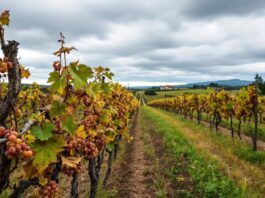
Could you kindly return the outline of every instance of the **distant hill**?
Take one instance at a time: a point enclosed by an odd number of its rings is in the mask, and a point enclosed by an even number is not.
[[[183,85],[177,85],[176,88],[191,88],[195,85],[200,86],[207,86],[212,83],[217,84],[221,86],[229,86],[233,87],[240,86],[246,86],[252,83],[252,81],[243,80],[237,79],[231,79],[229,80],[224,80],[210,81],[194,83],[190,83]]]

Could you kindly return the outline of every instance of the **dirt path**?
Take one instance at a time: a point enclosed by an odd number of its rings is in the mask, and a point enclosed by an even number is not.
[[[123,158],[124,158],[118,166],[114,166],[112,174],[114,175],[111,181],[115,181],[108,187],[114,188],[118,191],[116,197],[123,198],[148,198],[155,197],[152,191],[148,188],[149,184],[152,179],[150,175],[144,173],[148,167],[149,161],[144,154],[144,143],[142,139],[142,132],[140,128],[139,121],[139,113],[138,113],[133,123],[132,133],[130,134],[135,138],[130,143],[126,143],[125,148],[125,152]],[[115,174],[117,176],[115,179]]]

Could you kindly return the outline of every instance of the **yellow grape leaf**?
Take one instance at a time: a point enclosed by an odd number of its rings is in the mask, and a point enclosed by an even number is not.
[[[36,121],[41,122],[44,120],[45,120],[45,115],[39,115],[36,120]]]
[[[94,130],[89,130],[89,133],[88,133],[91,137],[95,137],[97,134],[98,133]]]
[[[84,125],[80,125],[78,129],[77,129],[75,133],[76,133],[76,136],[82,138],[86,138],[87,136],[87,135],[84,129]]]
[[[81,158],[73,157],[66,157],[66,158],[62,156],[62,165],[64,165],[74,168],[76,168],[79,163],[81,162]]]
[[[10,18],[9,20],[10,15],[8,10],[7,10],[3,12],[2,12],[0,16],[0,25],[7,25],[8,26],[10,22]]]
[[[48,182],[48,179],[44,177],[40,177],[39,179],[39,183],[41,186],[45,186]]]
[[[108,143],[114,141],[114,137],[106,136],[106,142]]]
[[[30,134],[26,134],[22,136],[26,139],[26,141],[29,143],[31,143],[35,142],[36,138],[36,137]],[[30,129],[28,132],[30,133]]]
[[[20,70],[22,79],[23,78],[27,78],[31,75],[28,69],[25,69],[25,67],[21,65],[20,66]]]

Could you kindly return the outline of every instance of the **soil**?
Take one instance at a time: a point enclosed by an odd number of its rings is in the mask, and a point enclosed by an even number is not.
[[[141,138],[141,134],[142,132],[139,125],[139,116],[138,113],[135,119],[132,126],[131,135],[135,138],[131,142],[126,144],[125,149],[124,158],[119,165],[114,165],[112,174],[117,176],[119,178],[109,182],[108,188],[113,188],[117,189],[117,197],[124,198],[145,198],[154,197],[152,193],[147,187],[150,180],[151,179],[149,175],[145,175],[144,173],[147,167],[148,161],[145,157],[143,150],[144,144]]]
[[[141,130],[141,124],[139,115],[137,115],[132,126],[133,126],[131,134],[134,138],[132,142],[125,145],[125,151],[123,155],[123,158],[120,163],[114,165],[111,178],[107,187],[109,189],[116,189],[117,193],[115,197],[120,198],[147,198],[160,197],[158,192],[157,185],[162,185],[164,196],[169,197],[184,197],[180,195],[184,191],[191,193],[193,192],[194,186],[187,171],[188,161],[183,155],[177,162],[174,156],[170,156],[165,149],[162,138],[155,131],[154,124],[145,120],[146,129],[145,131]],[[144,154],[144,146],[148,146],[153,151],[154,155],[153,157],[149,157]],[[169,173],[175,168],[179,169],[178,173]],[[148,136],[144,141],[144,137]]]

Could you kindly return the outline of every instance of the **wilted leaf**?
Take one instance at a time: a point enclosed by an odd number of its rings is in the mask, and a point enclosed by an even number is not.
[[[81,158],[73,157],[66,157],[66,158],[62,156],[62,165],[64,165],[74,168],[76,168],[79,163],[81,162]]]
[[[21,75],[22,78],[26,78],[30,77],[31,74],[30,73],[28,69],[25,69],[25,67],[21,65],[18,67],[20,67],[20,71]]]
[[[10,15],[8,10],[7,10],[3,12],[2,12],[0,16],[0,25],[7,25],[8,26],[10,22],[10,18],[9,20]]]

